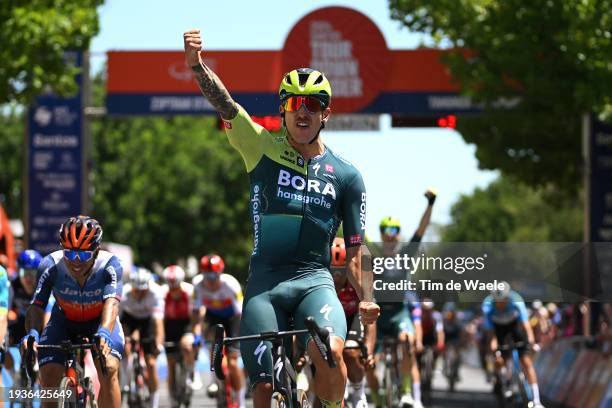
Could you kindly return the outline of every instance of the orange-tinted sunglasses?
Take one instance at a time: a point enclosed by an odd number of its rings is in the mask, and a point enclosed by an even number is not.
[[[320,100],[314,97],[310,96],[303,96],[299,95],[297,96],[292,96],[288,98],[284,101],[283,108],[288,112],[294,112],[299,110],[303,104],[310,113],[316,113],[320,112],[324,109]]]

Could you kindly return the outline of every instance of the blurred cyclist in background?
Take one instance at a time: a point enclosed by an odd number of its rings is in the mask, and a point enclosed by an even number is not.
[[[403,302],[385,302],[385,299],[377,299],[381,309],[381,313],[377,325],[377,337],[379,341],[386,336],[396,337],[399,341],[403,357],[400,365],[402,397],[400,402],[404,405],[412,405],[416,408],[422,408],[420,375],[416,359],[416,353],[423,350],[421,321],[421,309],[416,294],[411,292],[406,292],[406,297]],[[379,226],[382,242],[382,255],[386,257],[392,257],[398,254],[414,255],[418,249],[421,240],[429,224],[433,208],[437,195],[434,190],[430,189],[424,193],[427,200],[427,206],[422,216],[418,226],[409,242],[405,244],[400,241],[401,225],[398,219],[391,217],[384,217]],[[374,402],[378,407],[383,403],[378,392],[378,381],[373,371],[368,370],[368,381],[372,390],[372,397]],[[386,269],[384,275],[387,280],[398,281],[411,278],[410,271],[395,269]]]
[[[192,300],[194,291],[193,286],[185,281],[185,272],[182,267],[175,265],[170,265],[164,269],[162,274],[166,283],[163,288],[164,296],[164,324],[165,342],[180,343],[180,347],[174,346],[166,346],[166,353],[168,364],[168,384],[174,384],[176,359],[175,353],[179,347],[182,354],[183,362],[187,371],[187,386],[193,386],[194,357],[193,348],[194,337],[192,333],[188,332],[191,326],[191,312],[193,307]],[[174,399],[174,389],[169,387],[170,396]]]
[[[348,400],[354,408],[367,408],[368,404],[365,392],[365,370],[364,363],[372,370],[375,364],[374,356],[376,339],[376,323],[364,327],[359,318],[359,298],[355,290],[350,283],[346,271],[346,251],[344,239],[336,237],[331,246],[331,270],[337,295],[342,305],[346,318],[348,331],[344,347],[352,347],[343,351],[344,360],[347,367],[348,384]],[[352,348],[362,344],[366,345],[367,355],[362,363],[362,354],[360,348]]]
[[[488,332],[490,340],[490,348],[496,355],[496,362],[497,376],[496,389],[500,384],[500,370],[504,367],[505,359],[509,358],[512,351],[498,352],[498,348],[507,343],[507,338],[511,338],[514,343],[518,344],[516,348],[518,352],[523,370],[532,389],[534,408],[544,408],[541,403],[536,373],[533,365],[533,361],[530,353],[535,343],[534,335],[528,319],[528,312],[524,301],[518,293],[512,290],[507,282],[501,282],[502,287],[492,291],[483,302],[482,307],[484,318],[484,327]]]
[[[238,336],[241,316],[243,295],[241,286],[233,276],[223,273],[225,266],[223,259],[219,255],[211,254],[202,257],[200,261],[200,274],[193,279],[195,298],[193,308],[193,332],[195,336],[195,344],[199,344],[204,333],[210,335],[214,334],[213,329],[208,332],[202,328],[202,322],[206,324],[206,329],[212,328],[219,323],[225,327],[225,335],[231,337]],[[239,402],[241,408],[245,407],[245,384],[244,375],[238,364],[239,350],[239,345],[235,344],[228,347],[228,366],[230,382]],[[214,381],[208,387],[208,395],[214,395],[218,390],[218,384]]]
[[[6,335],[7,329],[7,320],[9,297],[9,288],[8,273],[6,269],[0,264],[0,346],[5,350],[4,340]],[[0,374],[0,385],[2,384],[2,378]],[[1,375],[1,364],[0,366],[0,373]]]
[[[162,290],[153,280],[151,272],[147,268],[134,266],[130,273],[129,282],[124,287],[120,307],[121,322],[126,336],[133,336],[137,331],[141,350],[144,351],[150,397],[151,408],[157,408],[159,404],[159,382],[156,363],[157,357],[163,349],[164,333],[164,302]],[[131,365],[132,361],[131,356],[132,350],[130,342],[126,340],[125,351],[125,357],[122,362],[122,384],[129,384],[129,377],[132,371]]]
[[[20,254],[17,260],[18,272],[17,277],[10,282],[9,291],[8,321],[9,339],[9,345],[17,345],[26,334],[25,323],[26,313],[34,293],[39,264],[42,260],[42,256],[36,251],[31,249],[27,249]],[[10,353],[6,353],[5,368],[10,371],[12,377],[14,366],[13,356]]]

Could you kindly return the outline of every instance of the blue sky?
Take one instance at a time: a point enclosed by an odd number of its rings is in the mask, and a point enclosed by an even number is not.
[[[105,60],[104,53],[110,50],[178,50],[182,48],[182,33],[189,28],[201,28],[205,50],[281,49],[292,26],[306,14],[318,8],[330,6],[344,6],[354,8],[369,17],[383,33],[388,47],[392,49],[411,49],[428,42],[426,36],[411,33],[389,17],[388,3],[384,0],[344,1],[311,0],[307,2],[277,1],[230,1],[180,0],[170,3],[165,0],[107,0],[100,10],[100,32],[91,44],[93,69],[98,71]],[[322,137],[328,146],[351,161],[362,172],[368,193],[367,233],[373,239],[378,238],[378,223],[383,216],[392,215],[401,219],[405,234],[409,237],[416,226],[425,207],[426,199],[421,195],[430,185],[438,189],[439,195],[432,218],[433,222],[444,224],[450,221],[449,210],[461,194],[469,194],[476,186],[485,186],[497,176],[496,172],[479,170],[474,147],[466,144],[457,132],[446,129],[391,129],[388,115],[383,115],[380,132],[325,132]]]

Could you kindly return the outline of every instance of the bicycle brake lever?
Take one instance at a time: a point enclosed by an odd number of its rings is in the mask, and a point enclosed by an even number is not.
[[[223,372],[222,365],[223,349],[224,327],[220,324],[215,325],[215,338],[213,346],[212,354],[212,358],[211,371],[215,372],[216,377],[221,381],[225,381],[225,376]]]
[[[99,336],[95,336],[95,349],[97,356],[98,354],[98,359],[100,363],[100,367],[103,375],[106,377],[108,373],[107,370],[106,357],[102,354],[101,341],[101,337]]]
[[[331,351],[330,336],[328,331],[318,326],[311,315],[305,319],[304,323],[309,332],[310,335],[319,351],[326,361],[330,368],[336,368],[336,363],[332,356]]]

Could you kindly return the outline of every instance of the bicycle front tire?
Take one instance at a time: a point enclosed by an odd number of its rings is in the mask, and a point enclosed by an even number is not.
[[[311,408],[310,400],[309,400],[307,395],[305,391],[301,389],[297,389],[297,394],[298,408]]]
[[[76,408],[77,404],[73,401],[78,401],[78,395],[76,395],[76,390],[73,386],[72,380],[68,377],[63,377],[60,383],[59,388],[59,396],[57,404],[58,408]]]
[[[271,404],[271,408],[289,408],[289,402],[287,398],[282,394],[278,392],[274,392],[272,396]]]

